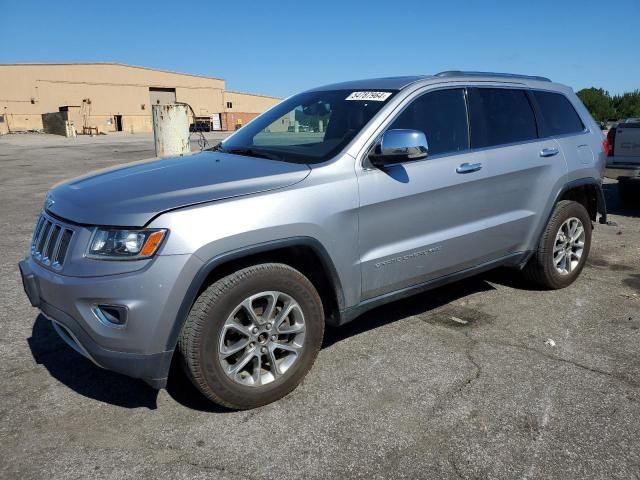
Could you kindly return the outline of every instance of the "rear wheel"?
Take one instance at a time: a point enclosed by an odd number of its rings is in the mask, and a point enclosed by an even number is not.
[[[208,399],[227,407],[237,409],[254,408],[274,401],[284,396],[294,389],[310,369],[321,346],[324,330],[324,316],[320,297],[310,281],[297,270],[282,264],[263,264],[242,269],[212,284],[197,299],[182,330],[179,345],[186,371],[194,384]]]
[[[586,261],[590,249],[592,226],[588,213],[583,205],[577,202],[563,200],[556,205],[536,250],[524,269],[525,276],[534,283],[545,288],[554,289],[564,288],[574,282],[579,275]]]

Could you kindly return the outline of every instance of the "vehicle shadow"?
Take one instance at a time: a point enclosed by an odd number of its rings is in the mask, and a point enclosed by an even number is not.
[[[330,328],[326,330],[322,348],[328,348],[343,340],[386,325],[410,316],[420,315],[443,306],[461,298],[477,293],[495,290],[493,286],[485,280],[483,276],[476,276],[446,285],[426,292],[389,303],[366,312],[348,324],[337,328]]]
[[[472,294],[496,289],[481,277],[473,277],[426,292],[390,303],[365,313],[353,321],[341,327],[326,329],[322,349],[327,348],[343,340],[380,327],[410,316],[422,314],[456,300]],[[193,385],[181,368],[177,354],[172,364],[167,387],[167,391],[173,399],[187,408],[207,412],[223,413],[232,411],[216,405],[207,400]]]
[[[145,407],[151,409],[156,409],[158,391],[147,386],[144,382],[102,369],[70,348],[60,339],[49,321],[40,314],[35,321],[31,337],[28,341],[33,356],[37,363],[44,366],[54,378],[83,396],[114,405],[129,408]],[[365,313],[353,321],[339,328],[328,328],[325,333],[322,349],[328,348],[341,341],[410,316],[423,314],[470,295],[496,289],[487,280],[517,286],[519,281],[507,279],[517,277],[513,271],[491,272],[484,275],[472,277],[378,307]],[[166,390],[173,400],[189,409],[213,413],[224,413],[232,411],[208,401],[191,382],[181,368],[179,358],[176,354],[172,363]]]
[[[180,364],[179,354],[175,353],[173,359],[168,379],[168,383],[166,388],[167,392],[172,398],[175,401],[183,406],[196,411],[212,413],[225,413],[232,412],[233,410],[220,406],[208,400],[193,384],[187,376]]]
[[[632,217],[640,217],[640,191],[637,192],[635,204],[623,203],[620,198],[618,190],[619,186],[618,182],[614,183],[602,183],[608,213],[615,215],[618,215]]]
[[[127,408],[145,407],[149,409],[156,409],[158,391],[147,386],[144,382],[102,369],[69,347],[56,333],[50,321],[46,319],[42,314],[36,318],[28,343],[35,362],[45,367],[54,378],[79,394],[89,398],[114,405]]]
[[[519,290],[528,291],[537,291],[544,290],[544,288],[527,280],[523,274],[516,269],[508,267],[500,267],[486,272],[480,277],[490,282],[498,284],[502,286],[508,287]]]

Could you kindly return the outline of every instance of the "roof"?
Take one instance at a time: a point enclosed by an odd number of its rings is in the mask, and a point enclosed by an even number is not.
[[[429,76],[399,76],[397,77],[390,77],[367,79],[351,81],[327,85],[311,90],[344,90],[371,89],[373,88],[385,90],[399,90],[409,85],[418,81],[433,78]]]
[[[186,73],[174,71],[142,66],[133,65],[115,62],[89,62],[45,63],[30,63],[7,63],[9,64],[0,63],[0,66],[64,66],[77,65],[81,66],[94,65],[106,65],[140,69],[173,74],[182,75],[215,80],[225,80],[222,78],[196,74]]]
[[[551,82],[548,78],[544,77],[506,73],[486,72],[454,71],[446,71],[433,75],[388,77],[367,79],[332,84],[312,89],[316,91],[321,90],[356,90],[361,89],[400,90],[410,85],[420,82],[483,81],[492,81],[512,83],[522,83],[530,81]]]

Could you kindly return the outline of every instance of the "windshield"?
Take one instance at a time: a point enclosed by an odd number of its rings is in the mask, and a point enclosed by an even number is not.
[[[389,91],[366,91],[336,90],[334,91],[317,91],[302,93],[280,103],[259,118],[250,122],[230,138],[224,141],[218,149],[227,152],[301,163],[317,163],[327,160],[344,148],[368,122],[389,100],[395,92]]]

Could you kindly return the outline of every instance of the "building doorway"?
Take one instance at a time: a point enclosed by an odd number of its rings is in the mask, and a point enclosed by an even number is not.
[[[174,104],[176,101],[176,92],[175,88],[169,88],[149,87],[151,105],[162,104]]]
[[[219,113],[214,113],[212,116],[212,129],[215,131],[221,131],[222,129],[221,118]]]
[[[118,132],[123,131],[123,128],[122,115],[114,115],[115,125],[115,130]]]

